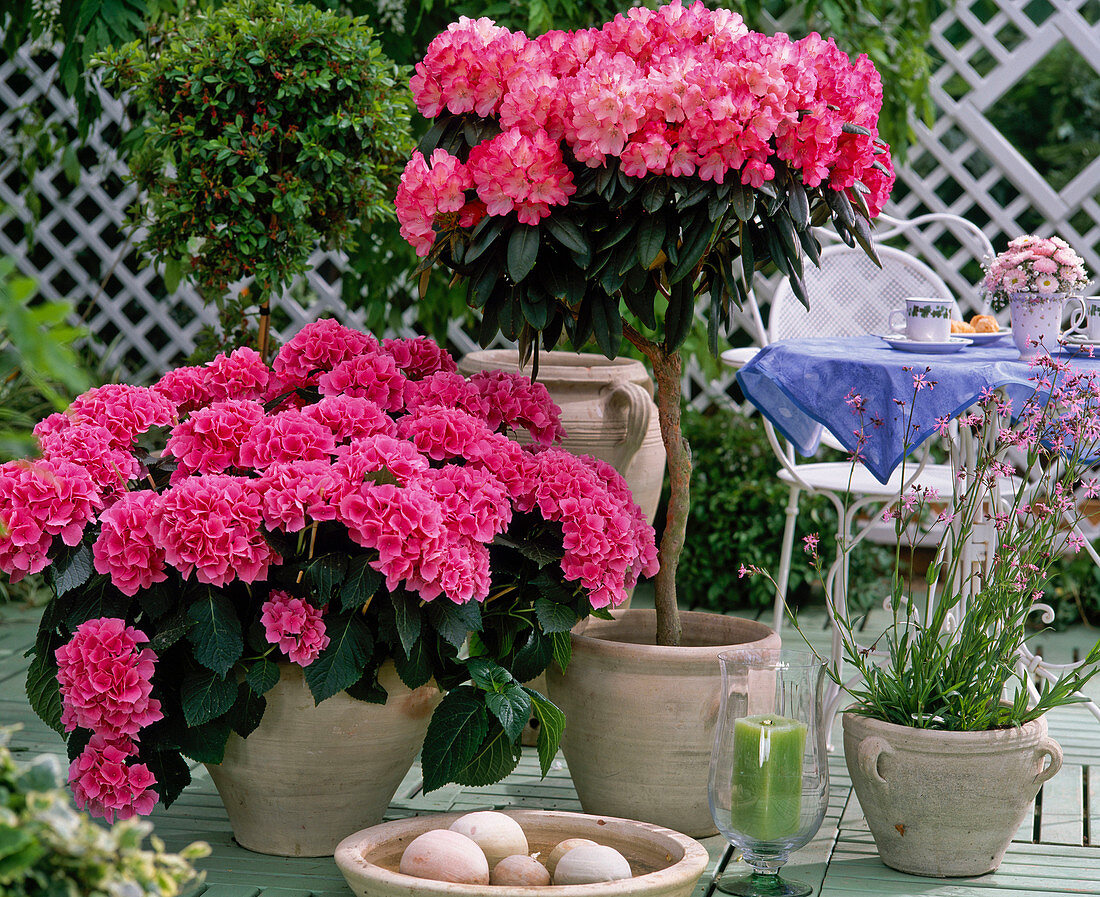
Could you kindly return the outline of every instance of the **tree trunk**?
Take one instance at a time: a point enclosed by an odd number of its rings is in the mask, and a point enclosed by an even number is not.
[[[682,396],[682,360],[678,351],[669,353],[659,349],[649,356],[654,370],[661,435],[666,451],[670,483],[670,494],[665,525],[659,548],[660,569],[655,579],[656,636],[658,645],[679,646],[681,639],[681,624],[677,605],[676,575],[680,554],[685,543],[690,499],[690,486],[692,463],[690,448],[683,434],[681,424]]]

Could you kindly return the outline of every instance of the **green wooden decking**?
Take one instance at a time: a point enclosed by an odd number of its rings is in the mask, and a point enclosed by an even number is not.
[[[792,858],[789,874],[814,884],[820,897],[928,895],[935,897],[1018,897],[1022,894],[1100,894],[1100,723],[1079,710],[1064,709],[1051,714],[1050,731],[1065,749],[1064,769],[1044,786],[1034,813],[1025,821],[998,872],[975,879],[929,880],[893,872],[879,861],[839,752],[830,757],[831,786],[829,812],[816,839]],[[253,854],[235,846],[224,810],[208,776],[201,767],[194,770],[195,782],[167,812],[159,807],[153,816],[156,833],[174,850],[198,839],[210,843],[214,853],[199,864],[206,873],[205,883],[191,889],[187,897],[347,897],[351,894],[331,859],[283,859]],[[418,766],[406,777],[391,807],[389,818],[452,810],[519,807],[581,811],[564,761],[556,762],[548,778],[541,780],[533,750],[529,748],[516,772],[501,783],[487,788],[450,787],[422,795]],[[31,755],[46,752],[64,755],[62,740],[35,717],[23,694],[24,652],[32,643],[38,613],[0,606],[0,725],[23,724],[13,741],[14,750]],[[1065,661],[1096,639],[1096,631],[1079,630],[1042,637],[1047,657]],[[710,897],[715,874],[739,864],[721,837],[704,841],[713,859],[696,892],[696,897]],[[812,637],[824,636],[820,626],[803,620]]]

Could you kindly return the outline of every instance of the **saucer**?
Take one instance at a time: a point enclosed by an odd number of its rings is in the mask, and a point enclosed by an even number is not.
[[[975,346],[982,346],[991,344],[1005,337],[1010,337],[1012,332],[1009,328],[991,333],[966,333],[964,338],[971,340]]]
[[[966,337],[952,337],[945,341],[926,341],[912,340],[902,335],[881,335],[882,339],[895,349],[908,352],[922,354],[947,354],[957,352],[972,344],[971,334]]]
[[[1100,359],[1100,340],[1091,340],[1083,334],[1072,334],[1063,336],[1059,339],[1059,343],[1064,349],[1072,354],[1078,355],[1082,354]]]

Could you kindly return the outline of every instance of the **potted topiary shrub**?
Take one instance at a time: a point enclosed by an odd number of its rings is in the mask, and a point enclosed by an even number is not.
[[[650,362],[656,383],[658,415],[672,485],[656,583],[656,614],[630,610],[614,622],[597,621],[574,639],[574,661],[553,691],[567,701],[566,756],[585,809],[662,823],[694,835],[715,831],[705,800],[707,760],[718,699],[717,654],[739,643],[759,644],[776,637],[765,627],[714,615],[682,615],[677,610],[675,576],[687,522],[691,458],[680,424],[682,362],[679,350],[693,323],[697,301],[705,301],[711,349],[750,289],[755,270],[772,262],[802,294],[803,257],[819,257],[814,228],[830,220],[844,239],[871,252],[870,225],[894,182],[887,146],[875,135],[882,85],[866,56],[854,61],[816,33],[801,41],[748,32],[737,13],[675,2],[656,10],[637,8],[596,30],[548,33],[533,41],[483,20],[462,19],[433,41],[411,82],[418,109],[435,123],[406,167],[396,199],[402,231],[424,259],[422,271],[441,263],[469,280],[468,303],[481,310],[484,340],[500,332],[519,341],[521,359],[553,348],[565,334],[578,349],[594,338],[602,353],[615,358],[625,339]],[[644,677],[650,672],[672,689],[666,698]],[[686,664],[664,676],[657,656]],[[698,718],[684,722],[676,709],[689,706]],[[675,760],[659,760],[664,749],[678,752]],[[615,743],[592,748],[605,735]]]
[[[139,41],[105,53],[100,60],[107,83],[125,92],[144,124],[140,145],[130,157],[131,175],[138,192],[131,213],[134,224],[145,229],[139,247],[164,263],[168,289],[186,276],[219,311],[221,346],[254,342],[267,359],[271,307],[294,276],[303,273],[312,250],[319,245],[348,245],[356,223],[393,217],[393,190],[411,145],[409,122],[411,100],[405,86],[406,72],[384,55],[365,18],[355,19],[288,0],[237,0],[208,13],[182,19],[152,48]],[[243,279],[251,284],[231,296],[228,287]],[[259,310],[258,332],[253,336],[252,309]]]
[[[248,347],[167,374],[151,388],[112,384],[92,389],[36,427],[43,457],[0,465],[0,569],[13,579],[45,569],[55,595],[44,610],[26,689],[36,713],[66,738],[75,763],[70,775],[78,800],[97,813],[147,811],[157,802],[170,805],[191,779],[186,758],[207,764],[243,847],[283,855],[326,855],[350,832],[378,822],[421,746],[425,790],[453,782],[484,786],[505,777],[519,763],[521,734],[531,715],[539,719],[538,754],[545,774],[562,733],[562,713],[548,698],[526,686],[554,659],[568,665],[570,629],[592,612],[620,603],[639,575],[656,572],[654,533],[611,466],[552,447],[561,427],[545,389],[522,376],[495,372],[463,378],[448,354],[426,338],[382,341],[324,319],[307,326],[283,346],[269,367]],[[543,449],[530,452],[507,434],[523,428]]]

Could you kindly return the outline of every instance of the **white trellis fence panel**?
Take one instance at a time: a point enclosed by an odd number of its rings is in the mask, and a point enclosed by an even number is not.
[[[990,121],[989,112],[1055,48],[1066,42],[1100,74],[1100,4],[1095,0],[959,0],[933,24],[933,49],[943,60],[933,77],[932,96],[937,115],[931,128],[916,122],[917,139],[906,166],[900,167],[891,214],[909,218],[925,211],[949,211],[974,220],[998,247],[1027,229],[1062,236],[1081,252],[1092,271],[1100,271],[1100,161],[1096,158],[1058,191],[1046,181],[1042,167],[1025,157]],[[28,109],[36,108],[55,121],[75,124],[75,109],[52,84],[53,57],[22,50],[16,59],[0,62],[0,253],[14,257],[20,269],[37,280],[46,298],[68,297],[75,303],[109,368],[138,379],[152,377],[193,351],[195,334],[212,316],[192,289],[181,287],[169,296],[157,271],[144,266],[126,239],[125,209],[131,198],[109,146],[122,111],[108,95],[103,97],[107,114],[80,159],[84,163],[78,187],[71,187],[58,166],[36,173],[33,184],[43,206],[33,251],[23,237],[29,214],[21,198],[15,156],[1,143]],[[362,324],[363,316],[342,301],[340,273],[345,262],[337,252],[315,253],[311,274],[282,301],[290,320],[284,338],[320,314],[330,313],[353,326]],[[909,247],[937,270],[966,307],[973,300],[978,261],[948,233],[930,228]],[[696,408],[730,400],[732,376],[713,378],[692,358],[685,367],[685,394]],[[448,328],[452,350],[467,352],[477,344],[459,323]],[[757,284],[764,306],[776,281]],[[750,342],[745,333],[737,333],[733,343]],[[788,24],[785,17],[774,23],[778,31]]]

